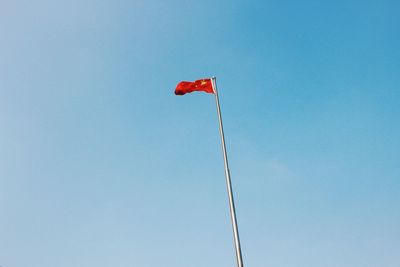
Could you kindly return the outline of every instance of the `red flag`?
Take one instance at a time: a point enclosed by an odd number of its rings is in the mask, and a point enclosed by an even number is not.
[[[175,93],[177,95],[183,95],[187,93],[190,93],[194,91],[203,91],[209,93],[214,93],[213,87],[211,79],[200,79],[202,80],[197,80],[193,82],[182,81],[176,86]]]

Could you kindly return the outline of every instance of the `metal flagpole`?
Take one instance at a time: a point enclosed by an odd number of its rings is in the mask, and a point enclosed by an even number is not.
[[[235,247],[236,252],[237,266],[239,267],[243,267],[243,263],[240,242],[236,214],[233,195],[232,190],[231,181],[228,163],[226,147],[225,142],[223,126],[221,114],[218,94],[216,82],[216,77],[212,77],[212,85],[214,90],[217,110],[219,122],[219,130],[221,138],[222,148],[224,160],[225,170],[226,181],[229,200],[230,213],[233,230]]]

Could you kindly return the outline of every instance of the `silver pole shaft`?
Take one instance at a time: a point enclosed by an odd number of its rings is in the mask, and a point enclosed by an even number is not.
[[[218,94],[216,82],[216,78],[214,76],[212,79],[212,83],[215,94],[216,106],[218,115],[219,123],[219,130],[221,138],[222,148],[224,160],[225,170],[226,181],[229,200],[230,213],[233,230],[235,247],[236,252],[237,266],[239,267],[243,267],[243,263],[240,242],[236,214],[233,195],[230,175],[227,156],[223,126],[220,107]]]

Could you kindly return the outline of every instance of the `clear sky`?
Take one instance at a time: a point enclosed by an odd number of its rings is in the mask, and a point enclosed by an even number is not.
[[[101,1],[4,0],[0,5],[0,267],[112,267],[163,266],[171,267],[236,266],[215,106],[213,95],[194,93],[180,97],[173,95],[174,86],[181,80],[191,80],[216,75],[218,81],[245,265],[253,267],[400,267],[400,233],[400,32],[399,1],[378,0],[374,1],[259,1],[179,1],[125,0]]]

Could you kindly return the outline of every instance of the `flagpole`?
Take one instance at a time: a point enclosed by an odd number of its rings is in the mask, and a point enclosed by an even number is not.
[[[217,110],[219,123],[219,130],[221,138],[222,148],[224,161],[226,181],[227,188],[229,201],[230,213],[233,230],[237,264],[238,267],[243,267],[243,263],[240,242],[236,214],[233,195],[230,175],[227,156],[223,126],[220,107],[218,94],[216,81],[216,77],[212,77],[211,81],[213,86]]]

